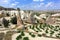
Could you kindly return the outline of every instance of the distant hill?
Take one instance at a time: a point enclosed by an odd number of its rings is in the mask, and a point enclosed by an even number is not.
[[[7,8],[0,6],[0,11],[3,10],[15,10],[17,9],[11,8]]]

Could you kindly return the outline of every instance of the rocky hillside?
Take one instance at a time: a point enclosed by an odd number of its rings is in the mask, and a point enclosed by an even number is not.
[[[0,10],[17,10],[13,8],[7,8],[0,6]]]

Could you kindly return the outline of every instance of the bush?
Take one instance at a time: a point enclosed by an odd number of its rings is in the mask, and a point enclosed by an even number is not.
[[[44,34],[43,32],[42,36],[46,36],[45,32]]]
[[[21,35],[21,36],[25,36],[24,32],[22,30]]]
[[[40,31],[35,31],[38,32]]]
[[[48,30],[46,30],[45,33],[48,33]]]
[[[60,36],[60,33],[57,34]]]
[[[54,34],[54,31],[50,30],[50,34]]]
[[[55,28],[54,31],[58,31],[59,30]]]
[[[6,16],[10,16],[10,14],[8,13],[6,13]]]
[[[54,33],[55,32],[51,30],[50,32],[50,36],[52,36]]]
[[[34,34],[30,32],[29,35],[32,35],[30,36],[35,37],[35,35]]]
[[[60,28],[59,29],[60,31]]]
[[[24,37],[23,40],[29,40],[29,38],[28,37]]]
[[[30,36],[35,37],[35,35],[33,34]]]
[[[4,18],[3,18],[2,22],[3,22],[4,27],[8,28],[9,22],[9,21]]]
[[[36,29],[41,32],[41,31],[38,27],[37,25],[36,28]]]
[[[13,24],[17,24],[17,17],[16,16],[12,18],[11,18],[10,22]]]
[[[32,25],[32,29],[34,29],[34,25]]]
[[[28,27],[31,29],[31,26]]]
[[[0,26],[2,26],[1,23]]]
[[[17,33],[20,33],[22,31],[18,30]]]
[[[40,37],[43,35],[39,34],[37,35]]]
[[[29,35],[33,34],[31,33],[30,31]]]
[[[57,34],[56,36],[58,38],[60,38]]]
[[[16,40],[18,40],[22,39],[22,36],[20,35],[18,36],[17,36]]]

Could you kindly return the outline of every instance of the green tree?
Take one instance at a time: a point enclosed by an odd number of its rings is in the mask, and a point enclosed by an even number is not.
[[[20,35],[18,36],[17,36],[16,40],[18,40],[22,39],[22,36]]]
[[[29,40],[29,38],[28,37],[24,37],[23,40]]]
[[[6,16],[10,16],[10,14],[8,13],[6,13]]]
[[[43,35],[39,34],[37,35],[40,37]]]
[[[2,23],[3,21],[4,27],[8,28],[9,22],[9,21],[4,18],[3,17]]]
[[[11,18],[10,22],[13,24],[17,24],[17,17],[16,16],[12,18]]]

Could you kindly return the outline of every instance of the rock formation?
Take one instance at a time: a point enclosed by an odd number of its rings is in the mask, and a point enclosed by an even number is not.
[[[23,21],[21,19],[20,10],[21,9],[17,8],[18,12],[17,17],[17,27],[19,28],[23,28]]]

